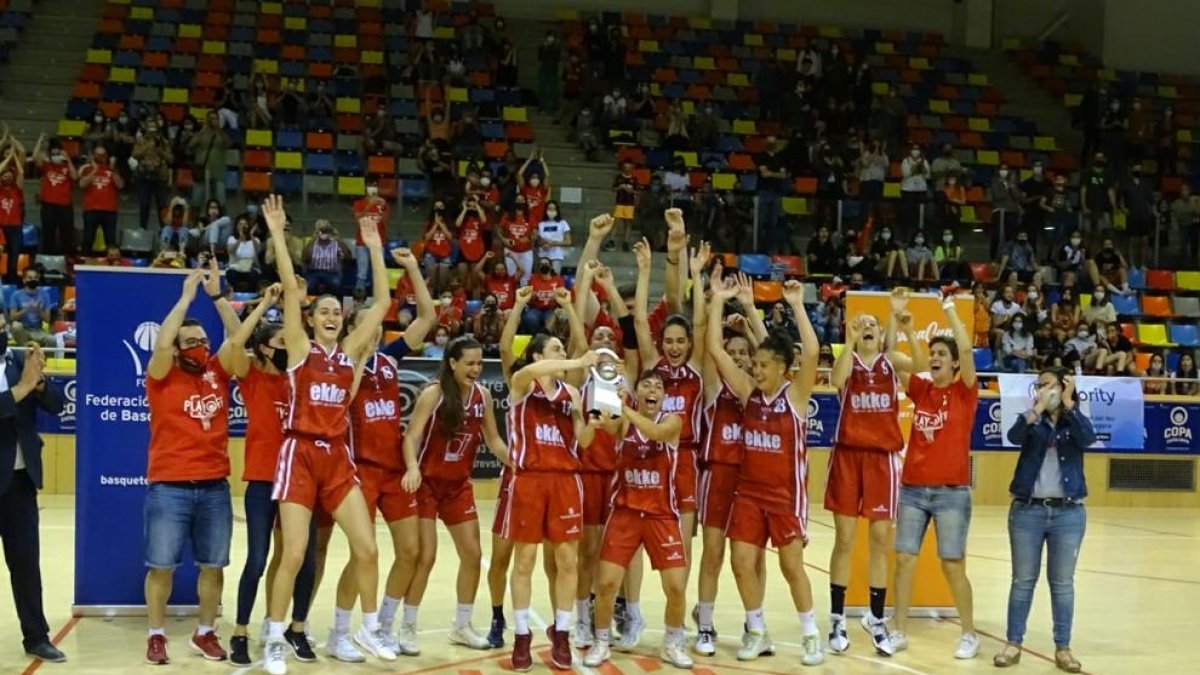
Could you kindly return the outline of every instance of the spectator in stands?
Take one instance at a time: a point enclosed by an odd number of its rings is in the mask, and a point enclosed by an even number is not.
[[[806,268],[809,275],[832,275],[838,272],[838,251],[831,237],[829,225],[821,224],[818,228],[816,236],[808,242],[806,253]]]
[[[1143,393],[1150,395],[1160,395],[1170,393],[1170,384],[1168,380],[1169,376],[1165,369],[1163,355],[1159,353],[1155,353],[1151,355],[1150,362],[1146,370],[1143,374]]]
[[[335,102],[327,89],[325,80],[316,80],[310,88],[307,97],[308,129],[313,130],[329,129],[333,127],[335,108]]]
[[[790,336],[793,340],[798,341],[799,337],[799,332],[791,308],[782,302],[775,302],[768,311],[764,318],[764,323],[770,333],[778,331],[783,332]]]
[[[246,108],[242,93],[238,90],[234,76],[230,74],[225,79],[222,87],[216,91],[212,107],[218,116],[220,127],[235,130],[239,129],[239,116]]]
[[[1178,172],[1178,145],[1177,134],[1179,126],[1174,114],[1174,107],[1168,104],[1163,110],[1155,130],[1156,138],[1156,152],[1157,164],[1160,174],[1164,176],[1175,176]]]
[[[438,325],[423,348],[421,354],[424,358],[437,359],[443,358],[445,347],[449,343],[451,332],[445,325]]]
[[[475,266],[474,271],[477,280],[484,293],[496,297],[499,311],[506,315],[513,308],[515,296],[520,278],[528,271],[517,266],[516,274],[509,274],[507,265],[508,259],[502,260],[497,259],[495,253],[489,250],[484,255],[483,259]]]
[[[1067,287],[1074,286],[1077,279],[1083,276],[1087,272],[1086,265],[1088,258],[1087,248],[1084,246],[1082,232],[1076,231],[1071,233],[1069,241],[1060,248],[1055,259],[1055,265],[1058,271],[1061,284]]]
[[[629,251],[629,235],[635,212],[637,197],[638,182],[633,172],[634,166],[631,161],[627,160],[621,162],[621,171],[613,179],[614,202],[613,217],[615,222],[614,229],[614,237],[607,242],[609,250],[615,247],[617,238],[621,240],[622,250]],[[655,244],[652,240],[652,251]]]
[[[666,231],[663,216],[666,209],[670,208],[670,200],[669,195],[663,183],[663,177],[659,174],[653,174],[650,179],[650,186],[639,196],[636,211],[638,230],[648,241],[653,251],[660,251],[664,249],[666,241]]]
[[[990,304],[987,288],[982,282],[975,282],[972,287],[974,319],[973,323],[974,327],[973,344],[974,348],[985,348],[990,347],[991,335],[990,329],[991,325]]]
[[[778,139],[772,134],[765,137],[765,151],[754,157],[758,172],[757,190],[758,198],[758,221],[756,225],[764,244],[763,251],[774,254],[782,254],[788,239],[788,231],[781,224],[782,208],[782,199],[786,192],[786,185],[788,174]]]
[[[837,203],[845,197],[846,168],[841,157],[828,142],[819,145],[814,164],[814,168],[817,179],[817,210],[816,217],[818,223],[835,223],[838,214]]]
[[[827,343],[822,343],[819,348],[818,361],[817,385],[829,387],[831,384],[831,376],[834,363],[834,357],[831,344]]]
[[[682,102],[677,99],[670,104],[668,111],[667,135],[663,144],[664,148],[673,152],[687,150],[691,145],[688,128],[689,121],[688,116],[683,109]]]
[[[499,86],[512,88],[517,86],[518,70],[518,54],[514,41],[504,36],[499,42],[501,54],[496,69],[496,81]]]
[[[1011,330],[1010,323],[1015,315],[1022,314],[1022,307],[1015,299],[1015,288],[1010,285],[1005,285],[1000,292],[1000,296],[991,305],[990,310],[991,318],[990,322],[993,342],[998,348],[1001,344],[1001,340],[1005,331]]]
[[[354,256],[346,244],[339,238],[336,229],[325,219],[318,219],[315,224],[315,234],[305,248],[301,256],[304,264],[304,276],[310,293],[317,295],[329,293],[338,294],[341,290],[343,265]]]
[[[150,120],[144,127],[141,135],[134,145],[131,156],[130,167],[133,172],[139,205],[139,226],[143,229],[147,229],[151,212],[151,201],[154,205],[157,213],[167,205],[167,196],[170,188],[171,174],[170,164],[172,159],[170,146],[160,132],[156,122]]]
[[[473,266],[482,261],[490,246],[490,234],[491,230],[487,210],[482,206],[478,197],[470,196],[464,200],[455,224],[458,249],[457,261],[459,278],[467,281],[469,286],[473,287],[473,278],[469,273],[469,266]],[[434,202],[433,211],[436,217],[440,208],[442,213],[447,212],[444,200]]]
[[[1088,324],[1082,322],[1082,313],[1073,287],[1067,286],[1062,289],[1059,300],[1051,309],[1051,320],[1055,330],[1055,334],[1058,340],[1065,342],[1073,336],[1080,325],[1086,326]]]
[[[1117,321],[1117,315],[1106,288],[1098,287],[1093,291],[1091,304],[1082,313],[1083,321],[1090,325],[1105,325]]]
[[[863,218],[878,218],[877,207],[883,198],[884,183],[887,177],[888,165],[888,158],[880,141],[872,140],[861,144],[861,152],[856,161],[857,176],[859,183],[859,198],[863,205]]]
[[[944,144],[940,155],[931,162],[929,176],[932,181],[932,190],[936,192],[941,191],[947,180],[951,175],[961,178],[964,173],[964,167],[954,153],[954,147],[950,144]]]
[[[538,49],[537,53],[538,63],[538,89],[539,107],[542,112],[549,114],[555,114],[558,108],[562,76],[561,72],[562,54],[562,48],[558,41],[557,35],[552,31],[547,31],[543,43]]]
[[[1119,172],[1124,168],[1126,157],[1125,153],[1126,139],[1126,132],[1129,127],[1129,120],[1120,100],[1114,96],[1109,99],[1108,108],[1101,119],[1100,128],[1100,149],[1111,162],[1115,170]]]
[[[695,149],[703,151],[714,147],[720,132],[720,123],[715,105],[712,100],[705,100],[691,120],[690,135]]]
[[[1126,156],[1133,162],[1139,162],[1147,158],[1153,157],[1155,153],[1154,148],[1153,120],[1151,112],[1144,109],[1142,102],[1139,98],[1134,98],[1130,103],[1127,126],[1125,130],[1126,139],[1125,150]]]
[[[24,197],[23,185],[25,160],[24,151],[19,145],[13,144],[8,147],[7,153],[0,165],[0,227],[3,233],[0,243],[7,254],[8,269],[3,271],[5,280],[9,283],[16,282],[19,257],[23,249]]]
[[[1098,324],[1093,326],[1098,338],[1098,345],[1103,354],[1097,358],[1094,368],[1106,375],[1124,375],[1131,371],[1135,362],[1132,341],[1121,332],[1119,324],[1114,322],[1106,325]]]
[[[548,322],[557,307],[564,306],[559,299],[558,289],[562,289],[566,295],[565,303],[570,303],[570,294],[565,288],[565,282],[562,277],[554,273],[552,265],[548,259],[542,258],[537,263],[537,273],[530,278],[529,283],[532,290],[532,295],[527,304],[521,311],[520,331],[524,334],[533,335],[546,329]]]
[[[352,205],[352,212],[354,216],[354,221],[358,222],[364,215],[374,216],[381,241],[388,242],[387,232],[390,213],[390,205],[378,193],[378,184],[374,178],[368,178],[365,187],[365,196],[355,201]],[[355,296],[361,298],[365,296],[371,271],[369,251],[362,241],[361,231],[356,227],[356,246],[355,253],[356,267]]]
[[[484,141],[476,109],[471,106],[465,106],[460,109],[460,118],[452,127],[452,136],[454,151],[457,155],[470,157],[479,155]]]
[[[235,234],[229,237],[226,243],[226,249],[229,261],[226,272],[227,281],[235,292],[257,292],[260,274],[259,257],[263,248],[262,241],[252,235],[250,219],[243,216],[238,219],[235,229]]]
[[[1017,179],[1006,164],[1001,164],[989,187],[988,198],[992,207],[992,214],[990,255],[994,260],[1003,244],[1011,240],[1020,227],[1020,212],[1022,197]]]
[[[1117,205],[1116,189],[1108,165],[1108,161],[1105,152],[1097,152],[1091,166],[1082,174],[1080,199],[1085,231],[1091,235],[1098,235],[1109,230],[1112,224],[1111,215],[1115,210]]]
[[[607,129],[623,129],[627,127],[628,111],[628,102],[620,86],[615,86],[610,93],[604,96],[601,119],[602,126]]]
[[[1080,156],[1081,163],[1098,149],[1101,108],[1100,101],[1101,95],[1094,82],[1088,84],[1078,107],[1072,110],[1073,116],[1072,125],[1082,130],[1083,140]]]
[[[943,228],[947,228],[954,232],[958,232],[961,225],[962,208],[967,204],[967,191],[960,181],[958,173],[947,176],[940,190],[941,221]]]
[[[103,111],[97,107],[92,119],[87,124],[83,133],[82,153],[90,155],[96,145],[110,143],[113,139],[113,132],[115,128],[114,121],[106,117]]]
[[[914,144],[910,147],[909,155],[901,161],[901,192],[902,208],[900,226],[905,231],[915,231],[922,223],[921,205],[925,202],[929,189],[928,179],[930,172],[930,168],[918,145]]]
[[[466,308],[466,296],[462,288],[461,283],[456,280],[452,280],[448,288],[440,294],[436,318],[437,324],[447,328],[452,338],[461,334]]]
[[[1033,335],[1029,331],[1026,326],[1027,317],[1022,313],[1018,313],[1010,320],[1008,328],[1003,331],[1001,339],[1001,352],[1004,369],[1008,372],[1023,373],[1027,370],[1031,361],[1035,355],[1035,348]]]
[[[230,217],[224,214],[221,204],[215,199],[209,199],[205,204],[203,211],[195,224],[194,234],[198,236],[200,245],[211,250],[223,250],[228,238],[234,234],[234,222]],[[293,264],[299,264],[297,259]]]
[[[538,225],[536,244],[538,257],[550,260],[555,274],[561,274],[567,248],[572,246],[571,231],[569,223],[563,218],[559,203],[554,200],[547,200],[545,207],[545,216]]]
[[[1110,235],[1103,238],[1100,251],[1092,258],[1087,261],[1087,269],[1094,288],[1099,289],[1103,288],[1113,293],[1126,294],[1133,293],[1128,285],[1128,265],[1121,253],[1116,250],[1114,238]]]
[[[885,151],[897,152],[903,147],[907,130],[907,106],[899,96],[898,90],[894,85],[888,89],[887,96],[878,104],[879,110],[879,135],[885,145]]]
[[[444,154],[452,148],[452,124],[444,102],[434,102],[433,97],[434,87],[427,87],[424,102],[424,108],[426,112],[426,116],[424,120],[425,132],[429,140]]]
[[[1155,210],[1155,191],[1151,180],[1144,178],[1142,165],[1138,163],[1131,167],[1129,175],[1121,184],[1118,191],[1118,207],[1126,219],[1125,231],[1130,247],[1130,259],[1135,265],[1143,266],[1147,263],[1146,246],[1148,237],[1152,235],[1157,222]]]
[[[306,267],[308,260],[307,247],[303,239],[292,234],[292,223],[290,217],[285,221],[284,234],[286,247],[294,267],[299,272]],[[275,267],[275,252],[273,246],[266,246],[264,256],[268,276],[274,276],[271,272]],[[337,285],[340,286],[340,268],[337,277]],[[232,222],[228,216],[221,216],[224,220]],[[210,214],[212,213],[210,204]]]
[[[1104,350],[1099,347],[1095,336],[1088,325],[1080,323],[1077,327],[1073,335],[1063,343],[1063,355],[1062,359],[1064,367],[1073,368],[1077,366],[1088,372],[1096,372],[1096,363],[1106,355]]]
[[[491,293],[484,295],[480,308],[471,319],[471,334],[484,348],[485,356],[498,359],[501,334],[506,313],[499,311],[497,297]]]
[[[521,194],[514,202],[512,207],[501,216],[496,234],[504,251],[509,275],[519,276],[521,285],[526,285],[533,270],[534,255],[533,250],[537,226],[530,221],[525,197]]]
[[[1048,320],[1038,323],[1034,338],[1034,355],[1031,360],[1032,369],[1038,370],[1050,366],[1062,366],[1062,345],[1059,339],[1055,336],[1052,323]]]
[[[516,175],[520,195],[524,197],[527,206],[530,222],[535,225],[545,219],[546,205],[551,193],[550,169],[545,159],[544,152],[539,150],[535,146],[530,155],[520,167]],[[532,166],[536,159],[537,167]]]
[[[41,150],[42,141],[40,137],[32,158],[41,175],[38,201],[41,205],[41,232],[40,251],[49,255],[71,255],[75,249],[75,242],[73,198],[73,187],[79,176],[73,162],[62,147],[61,142],[55,137],[48,142],[48,152]]]
[[[1024,283],[1029,283],[1037,271],[1036,255],[1027,232],[1021,230],[1017,235],[1016,239],[1005,244],[1001,258],[997,266],[998,274],[1001,279],[1006,279],[1010,274],[1015,272],[1019,280]]]
[[[262,73],[257,73],[251,81],[252,98],[246,117],[247,127],[253,129],[268,129],[273,127],[274,119],[272,114],[273,106],[273,95],[270,91],[267,79]]]
[[[1020,208],[1022,215],[1021,227],[1030,235],[1030,241],[1036,246],[1046,224],[1046,210],[1042,208],[1042,201],[1046,194],[1051,190],[1052,186],[1045,173],[1043,160],[1038,159],[1033,162],[1031,172],[1028,178],[1020,182],[1017,188],[1021,198]]]
[[[846,277],[856,273],[864,276],[872,270],[875,261],[868,254],[865,238],[858,235],[853,228],[849,226],[838,244],[838,254],[839,276]]]
[[[964,259],[962,247],[957,240],[952,229],[947,228],[943,230],[940,242],[934,250],[934,260],[938,267],[941,280],[948,282],[956,281],[963,285],[973,276],[968,262]]]
[[[1185,352],[1179,356],[1177,368],[1171,375],[1172,381],[1172,394],[1184,396],[1200,396],[1200,375],[1197,371],[1193,354]]]
[[[941,277],[932,251],[927,244],[924,231],[917,231],[905,252],[907,262],[907,266],[911,273],[911,279],[917,282],[924,281],[936,281]]]
[[[686,163],[683,158],[678,156],[673,159],[671,168],[663,174],[663,185],[667,191],[668,201],[667,208],[679,208],[684,214],[685,219],[690,219],[694,205],[691,193],[691,182]]]
[[[105,146],[97,145],[92,154],[92,161],[80,170],[80,187],[83,192],[83,235],[82,250],[85,255],[97,250],[94,246],[95,237],[98,229],[103,232],[105,247],[117,245],[116,229],[118,200],[118,191],[124,187],[124,180],[115,169],[116,158],[109,155]]]
[[[280,128],[305,128],[305,100],[297,90],[296,79],[288,78],[281,93],[275,100],[273,109]]]
[[[812,322],[815,330],[821,343],[825,345],[842,342],[842,327],[844,323],[844,308],[841,294],[832,294],[822,303],[818,304],[813,313]]]
[[[434,202],[430,215],[422,230],[424,245],[423,265],[425,277],[433,294],[441,293],[449,284],[455,263],[454,246],[455,238],[446,219],[445,203],[439,200]]]
[[[884,226],[872,242],[869,255],[874,265],[873,273],[874,278],[886,283],[894,279],[906,279],[910,277],[907,258],[901,244],[894,238],[890,227]]]
[[[364,123],[361,141],[361,151],[364,156],[379,153],[396,153],[401,149],[401,145],[398,141],[395,124],[389,115],[385,105],[381,104],[377,108],[375,114],[367,117]]]
[[[190,217],[190,207],[185,199],[181,197],[173,197],[169,205],[166,218],[161,218],[160,237],[160,242],[163,248],[170,248],[185,253],[189,253],[195,248],[193,244]]]
[[[448,150],[444,152],[437,146],[431,138],[426,138],[419,154],[423,171],[430,182],[432,194],[447,194],[452,190],[455,182],[455,175],[451,163],[452,159]]]
[[[130,115],[127,110],[122,110],[118,115],[112,136],[112,152],[117,158],[117,168],[127,179],[132,176],[128,162],[136,139],[139,132],[139,122]]]
[[[21,287],[12,293],[8,302],[8,320],[13,344],[25,345],[32,341],[44,347],[53,347],[56,343],[54,336],[48,333],[46,329],[52,320],[51,314],[55,307],[47,290],[40,287],[41,279],[41,270],[36,266],[32,266],[23,271]]]
[[[1024,301],[1022,304],[1022,310],[1032,324],[1036,326],[1042,323],[1050,320],[1050,310],[1045,296],[1040,287],[1031,283],[1026,289]]]
[[[104,256],[87,259],[87,264],[100,266],[121,267],[132,267],[132,261],[123,257],[120,248],[116,246],[109,246]]]
[[[575,142],[584,153],[586,160],[590,162],[598,161],[601,143],[595,114],[591,106],[584,105],[579,108],[578,114],[575,116],[573,133]]]
[[[1040,197],[1038,204],[1040,209],[1046,219],[1046,226],[1052,229],[1050,241],[1050,250],[1055,256],[1065,244],[1070,236],[1078,230],[1077,220],[1073,215],[1073,206],[1070,196],[1067,192],[1067,179],[1065,175],[1059,174],[1054,177],[1051,189]]]
[[[155,258],[151,264],[151,268],[162,269],[181,269],[185,268],[187,260],[185,254],[173,249],[163,249]]]
[[[1200,240],[1200,197],[1193,194],[1192,186],[1187,182],[1183,182],[1179,195],[1171,204],[1170,210],[1171,216],[1171,241],[1183,242],[1183,250],[1184,258],[1189,264],[1193,264],[1197,259],[1197,245]]]

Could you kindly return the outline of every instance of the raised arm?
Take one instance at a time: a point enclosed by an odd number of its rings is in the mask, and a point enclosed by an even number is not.
[[[795,316],[801,342],[800,369],[793,382],[793,386],[789,390],[789,398],[795,410],[806,411],[811,393],[816,381],[817,367],[819,356],[819,342],[803,303],[804,292],[801,283],[796,280],[787,280],[784,285],[784,299],[791,307]]]
[[[221,278],[219,269],[215,258],[210,258],[204,278],[203,285],[205,292],[213,301],[221,322],[227,339],[237,331],[241,324],[236,312],[221,291]]]
[[[861,316],[860,316],[846,322],[846,332],[843,349],[835,361],[831,375],[831,383],[837,390],[842,390],[845,386],[853,368],[854,351],[862,334]]]
[[[687,237],[682,212],[679,208],[671,208],[664,211],[664,218],[668,226],[667,247],[667,262],[664,281],[665,295],[669,314],[683,313],[683,298],[682,291],[685,269],[681,264],[680,256],[685,252],[687,245]]]
[[[589,261],[598,259],[598,255],[606,237],[611,231],[615,222],[611,215],[606,213],[595,217],[590,222],[587,240],[581,250],[577,263],[577,267],[584,267]]]
[[[589,368],[596,364],[598,357],[594,352],[589,351],[579,358],[562,360],[554,359],[545,359],[529,363],[511,376],[510,397],[516,399],[526,395],[534,379],[545,376],[550,376],[565,371]]]
[[[638,349],[642,364],[647,367],[657,362],[659,358],[654,338],[651,331],[647,309],[652,258],[649,244],[644,237],[640,242],[635,243],[633,250],[636,258],[638,269],[638,276],[634,304],[634,322],[638,345]]]
[[[267,288],[262,298],[248,316],[244,322],[239,322],[238,326],[231,332],[227,329],[227,337],[217,354],[222,366],[227,372],[236,377],[243,377],[247,374],[250,364],[246,350],[246,344],[254,332],[267,310],[277,303],[282,292],[281,285],[277,283]],[[223,304],[229,304],[222,299]]]
[[[976,387],[977,379],[973,354],[973,344],[970,335],[959,318],[956,310],[954,296],[945,299],[942,304],[944,310],[959,352],[959,374],[964,385],[971,388]],[[928,370],[927,358],[923,370]]]
[[[388,273],[383,259],[383,244],[378,227],[379,216],[374,214],[362,214],[359,219],[360,234],[369,254],[372,272],[372,303],[361,313],[355,326],[343,341],[343,350],[355,361],[360,360],[377,348],[377,332],[389,312],[391,302]],[[413,281],[414,291],[424,283],[418,275]]]
[[[584,326],[572,303],[571,291],[563,286],[555,290],[555,300],[559,307],[566,313],[570,332],[568,348],[568,353],[574,357],[579,357],[588,350],[588,342]]]
[[[706,338],[708,343],[708,356],[715,364],[717,371],[738,398],[744,403],[754,391],[755,385],[753,379],[734,362],[725,349],[721,332],[717,330],[708,331]],[[727,301],[736,295],[737,290],[736,286],[714,282],[712,299],[709,305],[709,322],[716,326],[720,326],[722,308]]]
[[[197,269],[190,272],[184,280],[181,295],[160,326],[147,367],[147,375],[154,379],[161,379],[167,375],[172,367],[175,353],[175,342],[182,324],[186,317],[188,309],[195,298],[196,292],[202,282],[204,271]]]
[[[574,305],[575,311],[582,322],[589,325],[593,323],[599,310],[598,303],[592,290],[592,286],[595,279],[595,274],[600,268],[599,260],[591,260],[585,264],[577,267],[577,274],[574,286],[575,294]]]
[[[533,160],[534,160],[537,154],[537,148],[535,146],[528,158],[522,163],[517,172],[516,176],[518,183],[518,187],[523,188],[526,184],[526,179],[525,174]]]
[[[275,254],[275,261],[277,273],[281,281],[283,296],[283,335],[288,354],[288,368],[296,366],[307,358],[310,340],[304,322],[302,311],[303,300],[302,291],[294,270],[293,262],[288,252],[285,232],[286,218],[282,197],[273,194],[264,201],[261,211],[266,222]]]
[[[628,404],[628,402],[624,402],[622,408],[622,415],[650,441],[660,442],[672,444],[677,443],[682,429],[682,419],[680,415],[672,414],[667,416],[660,423],[642,414]]]
[[[523,311],[532,297],[532,288],[527,286],[517,290],[514,295],[514,306],[509,312],[502,330],[500,341],[500,355],[503,374],[506,379],[511,379],[512,374],[511,369],[516,357],[512,348],[518,329]]]
[[[762,317],[755,304],[752,280],[746,275],[739,272],[736,278],[738,289],[737,299],[741,307],[753,334],[755,344],[760,344],[766,339],[768,332]]]
[[[402,248],[392,251],[393,260],[403,267],[412,284],[417,312],[416,316],[405,331],[404,340],[408,347],[413,350],[419,349],[424,345],[426,337],[437,326],[437,310],[425,281],[418,262],[409,249]],[[390,298],[385,301],[385,306],[390,306]]]
[[[707,347],[706,335],[709,328],[702,274],[704,268],[711,256],[711,250],[708,242],[702,241],[690,257],[689,264],[692,280],[691,292],[693,316],[693,348],[691,361],[699,370],[705,361]],[[716,323],[710,329],[720,331],[721,325]]]

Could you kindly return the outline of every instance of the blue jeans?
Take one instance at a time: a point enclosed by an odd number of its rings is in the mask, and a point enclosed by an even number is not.
[[[553,309],[543,310],[527,306],[522,313],[520,321],[520,330],[522,334],[529,335],[535,335],[546,331],[546,323],[553,314]]]
[[[134,180],[139,206],[139,226],[143,229],[147,228],[151,211],[151,202],[154,202],[156,214],[160,213],[167,206],[168,198],[168,187],[164,181],[156,177],[139,177]]]
[[[1028,363],[1026,359],[1020,358],[1012,355],[1004,356],[1004,364],[1007,371],[1014,373],[1025,373],[1028,367]]]
[[[265,481],[249,481],[246,486],[244,502],[246,518],[248,551],[246,561],[239,580],[237,602],[237,625],[248,626],[258,592],[259,582],[265,572],[278,508],[276,502],[272,500],[273,483]],[[307,550],[304,562],[295,580],[292,617],[294,622],[304,622],[307,618],[314,581],[316,554],[316,518],[311,521]]]
[[[938,555],[941,560],[961,560],[964,556],[972,509],[971,488],[963,486],[916,486],[902,485],[900,495],[895,537],[895,551],[918,556],[930,519],[934,521],[937,537]]]
[[[327,293],[336,295],[340,294],[341,286],[341,274],[335,271],[310,269],[305,272],[304,276],[308,289],[309,293],[318,295]]]
[[[229,554],[232,531],[232,508],[228,482],[223,479],[191,483],[152,483],[147,491],[144,503],[144,545],[145,565],[158,569],[173,569],[180,564],[185,543],[190,542],[195,561],[199,566],[223,568],[229,564]]]
[[[758,192],[758,221],[757,226],[761,239],[760,249],[769,253],[782,253],[788,238],[788,231],[780,226],[780,219],[782,212],[782,194],[767,190]]]
[[[1047,574],[1050,590],[1054,640],[1057,648],[1069,648],[1072,626],[1074,598],[1073,577],[1079,552],[1086,527],[1086,510],[1082,504],[1053,507],[1040,504],[1030,504],[1014,501],[1010,507],[1008,525],[1013,571],[1008,603],[1007,622],[1007,640],[1015,644],[1022,644],[1035,587],[1040,573],[1043,547],[1047,552]]]
[[[355,290],[366,290],[369,284],[371,269],[371,264],[369,250],[364,245],[359,245],[355,247],[356,267],[356,275]]]

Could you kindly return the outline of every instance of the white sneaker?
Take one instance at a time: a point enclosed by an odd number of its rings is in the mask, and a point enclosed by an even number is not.
[[[832,652],[839,654],[847,651],[850,645],[846,628],[845,616],[831,613],[830,620],[829,646]]]
[[[660,659],[664,662],[668,663],[677,668],[686,669],[691,669],[694,664],[692,659],[686,650],[685,641],[669,642],[665,638],[660,654]]]
[[[354,663],[365,662],[365,656],[355,646],[348,633],[339,632],[335,630],[331,630],[326,645],[326,650],[329,656],[339,661]]]
[[[269,625],[268,621],[264,618],[261,629],[260,636],[260,641],[264,646],[268,642],[269,636]]]
[[[310,648],[315,648],[317,645],[317,641],[312,635],[310,625],[308,621],[305,621],[303,631]]]
[[[696,653],[702,656],[714,656],[716,652],[716,648],[717,636],[715,631],[701,628],[698,632],[693,648]]]
[[[976,657],[981,647],[981,641],[976,633],[968,633],[962,635],[958,643],[958,647],[954,655],[956,659],[972,659]]]
[[[615,645],[616,650],[622,652],[629,652],[633,650],[638,646],[642,632],[645,628],[645,624],[644,620],[630,617],[627,621],[624,632]]]
[[[396,653],[387,646],[387,635],[381,628],[371,632],[364,626],[354,635],[353,640],[364,652],[384,661],[393,661],[397,658]]]
[[[285,675],[288,671],[286,659],[288,648],[286,641],[280,639],[267,641],[264,646],[264,656],[263,667],[264,671],[270,675]]]
[[[892,632],[889,637],[889,646],[893,655],[907,649],[908,645],[908,642],[906,634],[902,632]]]
[[[803,653],[802,660],[802,664],[806,666],[812,666],[819,665],[824,662],[824,653],[820,637],[818,633],[813,633],[802,636],[802,647]]]
[[[879,655],[886,656],[892,656],[895,652],[892,647],[885,621],[877,618],[868,612],[863,617],[861,623],[862,628],[872,637],[876,651]]]
[[[407,656],[418,656],[421,652],[417,636],[415,623],[408,623],[402,622],[395,638],[398,649],[395,653]]]
[[[592,647],[595,642],[592,627],[584,621],[577,621],[573,627],[571,640],[574,647],[581,649],[586,649]]]
[[[772,641],[766,631],[749,630],[743,640],[743,645],[737,652],[737,659],[743,661],[755,660],[761,656],[766,655],[774,654],[774,649]]]
[[[463,626],[454,626],[449,634],[449,638],[451,642],[473,649],[484,650],[490,647],[486,636],[480,635],[470,622]]]
[[[608,661],[611,655],[609,642],[603,641],[596,641],[583,657],[583,665],[591,668],[600,667],[604,662]]]

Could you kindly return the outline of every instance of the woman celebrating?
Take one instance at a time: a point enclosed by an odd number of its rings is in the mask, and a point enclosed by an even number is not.
[[[610,656],[610,638],[615,596],[627,568],[640,547],[648,553],[653,568],[661,572],[663,590],[666,597],[665,632],[660,659],[678,668],[690,668],[694,664],[685,647],[684,621],[687,572],[679,512],[674,498],[678,439],[682,428],[681,416],[664,413],[661,406],[665,396],[662,375],[650,369],[642,374],[635,385],[637,409],[624,402],[621,417],[604,425],[619,440],[612,511],[606,523],[596,582],[596,641],[583,660],[586,667],[600,667]]]
[[[293,586],[305,555],[313,511],[318,505],[331,514],[347,536],[364,614],[362,628],[355,636],[358,645],[385,661],[396,657],[380,627],[377,608],[378,555],[371,518],[355,475],[355,468],[345,442],[356,363],[369,357],[390,302],[387,271],[384,264],[382,244],[374,218],[365,216],[359,226],[372,261],[374,301],[354,329],[342,340],[343,320],[341,302],[325,295],[313,303],[306,328],[302,319],[300,290],[287,248],[284,227],[286,220],[281,197],[272,195],[265,201],[263,211],[276,253],[276,262],[284,293],[284,342],[287,349],[291,399],[273,497],[279,504],[283,553],[272,589],[268,616],[269,632],[264,651],[264,669],[272,675],[287,674],[283,616],[293,598]]]
[[[552,639],[551,660],[557,668],[571,668],[572,658],[569,637],[572,598],[576,590],[577,543],[582,534],[582,488],[579,478],[579,449],[592,445],[596,427],[595,420],[585,420],[579,392],[562,380],[568,371],[589,368],[598,362],[594,351],[569,361],[559,339],[540,334],[531,339],[524,356],[512,375],[508,418],[509,456],[514,475],[503,519],[503,536],[514,542],[511,584],[515,619],[513,669],[524,672],[532,667],[529,609],[531,602],[531,580],[539,543],[545,542],[553,548],[556,573],[554,580],[555,622],[549,633]]]
[[[428,221],[423,228],[424,253],[423,260],[425,277],[428,281],[434,295],[439,294],[448,286],[456,259],[454,254],[455,238],[446,219],[446,208],[443,201],[438,200],[434,204]]]
[[[1027,620],[1040,570],[1043,548],[1047,556],[1047,575],[1050,587],[1056,666],[1067,672],[1081,672],[1081,663],[1071,654],[1070,643],[1074,603],[1073,575],[1086,526],[1086,511],[1083,504],[1087,491],[1083,466],[1085,449],[1095,441],[1093,425],[1077,406],[1074,377],[1055,367],[1039,373],[1037,392],[1032,409],[1017,418],[1007,436],[1009,441],[1022,448],[1009,490],[1013,497],[1008,520],[1013,573],[1008,602],[1007,644],[994,658],[995,667],[1015,666],[1020,660]]]
[[[721,377],[745,407],[742,422],[742,460],[728,526],[733,572],[746,612],[747,635],[737,654],[739,660],[752,660],[775,651],[765,626],[763,607],[766,577],[758,571],[760,557],[769,540],[777,549],[781,571],[790,588],[792,599],[801,621],[803,665],[817,665],[825,661],[821,640],[815,621],[811,584],[804,569],[804,547],[807,542],[807,414],[809,399],[816,377],[818,342],[803,306],[803,289],[798,281],[786,281],[783,295],[799,319],[802,348],[799,371],[791,381],[787,378],[795,357],[792,339],[776,333],[768,336],[753,355],[751,375],[743,371],[724,349],[720,332],[714,330],[707,334],[708,347]],[[709,321],[712,326],[720,325],[722,308],[737,292],[736,285],[716,289],[709,307]]]
[[[520,285],[528,284],[530,274],[533,269],[534,257],[533,249],[536,232],[536,223],[530,221],[526,198],[521,194],[514,200],[512,208],[501,216],[496,234],[505,252],[505,262],[510,276],[519,276]]]
[[[260,273],[259,260],[262,244],[251,232],[251,220],[246,214],[238,218],[236,225],[236,234],[229,236],[226,242],[226,248],[229,262],[226,275],[231,287],[237,292],[253,292],[257,290]]]
[[[480,576],[481,560],[479,524],[470,477],[477,449],[481,442],[486,442],[492,455],[506,462],[507,449],[498,432],[490,393],[477,382],[482,370],[483,347],[472,339],[463,337],[451,341],[445,350],[436,381],[427,386],[417,399],[404,438],[405,456],[419,457],[419,465],[410,464],[403,480],[404,490],[417,493],[419,515],[420,553],[415,574],[404,596],[406,625],[416,623],[417,611],[426,589],[436,556],[437,543],[436,518],[440,518],[449,530],[459,557],[457,581],[457,608],[449,641],[475,649],[487,649],[490,643],[470,624]]]

